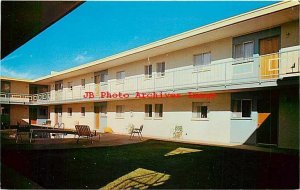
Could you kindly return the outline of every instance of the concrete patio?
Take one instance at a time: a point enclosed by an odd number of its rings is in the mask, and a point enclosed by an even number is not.
[[[78,145],[75,140],[78,139],[73,136],[68,138],[53,138],[35,139],[31,144],[29,141],[28,134],[23,135],[23,139],[17,143],[16,142],[14,137],[15,133],[13,130],[7,131],[6,129],[5,133],[2,129],[1,134],[1,143],[3,147],[10,149],[29,149],[34,150],[57,149],[62,149],[83,148],[100,147],[113,146],[124,145],[138,143],[142,142],[147,140],[147,138],[139,139],[139,137],[134,137],[130,140],[130,136],[126,135],[111,134],[109,133],[100,134],[100,141],[97,135],[94,139],[92,145],[89,140],[85,138],[80,138]]]

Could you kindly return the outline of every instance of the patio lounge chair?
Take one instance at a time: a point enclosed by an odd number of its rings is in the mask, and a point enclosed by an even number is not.
[[[30,131],[30,125],[21,125],[21,124],[20,120],[18,123],[17,121],[17,128],[15,137],[16,143],[18,143],[20,139],[22,142],[23,138],[22,140],[22,135],[28,135]]]
[[[77,143],[79,143],[79,138],[82,137],[86,137],[91,140],[91,143],[93,143],[93,142],[92,138],[97,135],[95,130],[93,134],[93,131],[92,133],[89,126],[87,125],[75,125],[76,130],[78,138],[77,139]],[[99,141],[100,139],[100,133],[99,135]]]
[[[131,130],[130,140],[133,136],[134,138],[134,134],[138,134],[139,137],[142,141],[142,135],[143,125],[141,125],[140,128],[133,128],[132,132]]]

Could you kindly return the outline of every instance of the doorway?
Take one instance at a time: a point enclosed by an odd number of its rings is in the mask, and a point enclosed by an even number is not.
[[[104,132],[104,128],[107,127],[107,104],[106,102],[103,102],[99,103],[95,103],[94,109],[95,115],[95,129],[99,130],[100,132]]]
[[[61,124],[62,122],[62,106],[55,106],[55,123],[53,124],[58,124],[56,123]]]
[[[30,107],[29,108],[29,123],[32,124],[37,124],[37,107],[33,106],[32,106]]]
[[[257,100],[258,122],[256,141],[257,144],[268,145],[277,145],[278,143],[278,125],[279,119],[278,121],[279,115],[279,92],[276,90],[267,90],[262,92],[261,92]]]

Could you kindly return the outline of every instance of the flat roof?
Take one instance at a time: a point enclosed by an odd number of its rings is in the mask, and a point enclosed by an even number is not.
[[[25,82],[30,83],[33,81],[29,79],[15,78],[10,77],[0,76],[0,80],[14,81],[21,82]]]

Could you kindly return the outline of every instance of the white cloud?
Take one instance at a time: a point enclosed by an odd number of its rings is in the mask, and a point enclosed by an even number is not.
[[[74,59],[75,62],[80,63],[84,63],[89,61],[93,59],[93,57],[92,56],[88,56],[87,53],[87,51],[85,51],[81,54],[78,54]]]
[[[0,67],[0,70],[1,76],[11,77],[15,78],[19,78],[26,79],[33,78],[33,75],[29,72],[18,72],[12,69],[4,67],[2,64]]]

